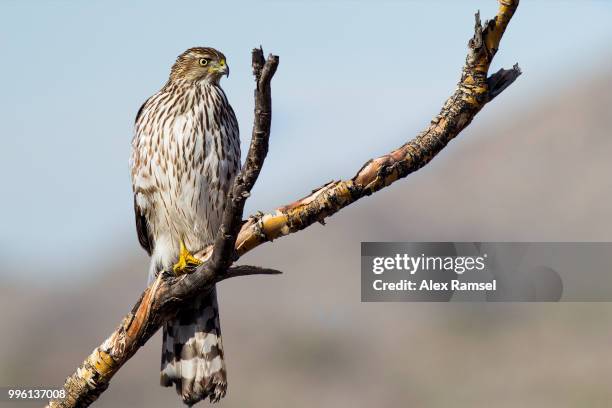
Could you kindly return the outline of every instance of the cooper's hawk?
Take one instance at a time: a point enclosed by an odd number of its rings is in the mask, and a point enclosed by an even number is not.
[[[225,204],[227,192],[240,165],[240,149],[238,124],[234,113],[220,85],[221,76],[230,74],[225,56],[214,48],[190,48],[179,56],[172,67],[168,83],[142,105],[136,117],[131,166],[136,223],[139,241],[151,256],[149,279],[153,280],[160,271],[171,268],[177,274],[185,273],[201,262],[191,254],[212,243],[219,227]],[[165,386],[175,385],[184,402],[190,406],[207,397],[216,402],[226,394],[226,374],[215,288],[195,300],[189,307],[180,311],[175,320],[166,324],[163,333],[161,384]]]

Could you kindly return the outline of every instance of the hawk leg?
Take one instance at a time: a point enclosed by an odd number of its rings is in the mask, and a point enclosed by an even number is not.
[[[182,239],[180,241],[180,247],[179,258],[177,262],[173,266],[173,271],[176,275],[180,275],[192,272],[198,265],[202,264],[201,260],[193,256],[186,247]]]

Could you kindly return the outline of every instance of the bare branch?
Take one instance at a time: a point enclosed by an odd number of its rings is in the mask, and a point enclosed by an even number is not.
[[[265,60],[261,48],[253,51],[253,72],[256,80],[255,101],[255,117],[251,145],[245,163],[231,190],[229,204],[224,212],[222,225],[213,244],[195,255],[206,261],[194,273],[177,278],[166,272],[160,274],[154,283],[145,290],[134,307],[111,336],[91,354],[65,383],[66,398],[49,402],[51,407],[85,407],[95,400],[108,386],[109,381],[121,367],[159,328],[167,320],[173,317],[183,304],[199,293],[210,288],[217,282],[230,277],[257,274],[275,274],[279,271],[242,266],[230,268],[232,263],[242,255],[265,242],[299,231],[316,222],[321,222],[344,207],[389,185],[426,165],[454,138],[467,126],[484,106],[507,88],[521,73],[517,65],[512,70],[501,70],[487,78],[489,68],[507,26],[518,6],[520,0],[499,0],[500,8],[495,18],[482,25],[479,14],[476,15],[475,33],[469,44],[469,50],[458,87],[426,129],[413,139],[388,154],[366,162],[353,178],[343,181],[333,181],[315,190],[309,195],[270,214],[256,214],[245,221],[241,220],[245,202],[259,174],[268,149],[271,119],[271,98],[270,83],[278,64],[278,57],[272,56]]]
[[[477,113],[489,102],[509,86],[521,73],[517,64],[510,70],[502,70],[487,79],[489,68],[507,26],[519,4],[519,0],[499,0],[500,7],[496,17],[483,25],[477,13],[474,37],[470,40],[468,53],[460,81],[454,94],[447,100],[439,114],[431,121],[430,126],[412,140],[388,154],[366,162],[351,180],[333,181],[314,191],[309,195],[293,203],[283,206],[268,214],[260,214],[250,217],[243,225],[236,244],[236,251],[240,256],[264,243],[295,232],[305,228],[316,222],[323,222],[328,217],[359,199],[369,195],[389,185],[426,165],[454,138],[469,125]]]
[[[235,277],[243,276],[256,275],[275,275],[282,274],[282,272],[274,269],[258,267],[259,266],[241,265],[237,265],[239,266],[234,266],[228,269],[224,275],[224,279]]]
[[[517,63],[510,70],[501,69],[487,79],[487,83],[489,88],[489,101],[494,98],[502,92],[516,80],[522,73]]]

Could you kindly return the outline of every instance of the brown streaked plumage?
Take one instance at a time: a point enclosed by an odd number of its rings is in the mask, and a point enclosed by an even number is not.
[[[219,83],[222,76],[229,73],[224,54],[214,49],[198,47],[189,49],[179,56],[172,67],[168,83],[142,105],[136,117],[131,166],[136,224],[139,241],[151,256],[150,279],[154,279],[159,271],[177,267],[186,254],[193,253],[211,243],[219,227],[228,189],[240,166],[240,149],[238,125],[233,111]],[[184,402],[190,405],[206,398],[216,402],[225,395],[227,382],[215,289],[204,294],[179,314],[175,320],[165,325],[163,335],[161,383],[165,386],[175,385]]]

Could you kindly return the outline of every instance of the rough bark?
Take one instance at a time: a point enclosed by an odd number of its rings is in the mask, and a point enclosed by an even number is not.
[[[518,6],[520,0],[499,0],[500,8],[495,18],[482,24],[477,13],[474,37],[469,42],[469,50],[459,83],[456,90],[427,128],[413,139],[388,154],[366,162],[352,179],[341,181],[333,181],[315,190],[307,196],[268,214],[257,214],[242,222],[244,204],[258,176],[267,152],[271,120],[271,100],[270,83],[278,64],[278,57],[271,56],[265,62],[261,49],[253,50],[253,69],[256,80],[255,101],[255,118],[251,144],[246,161],[232,188],[230,200],[223,217],[223,223],[213,245],[200,251],[197,255],[206,261],[193,274],[176,277],[168,272],[162,273],[143,293],[131,312],[124,318],[120,325],[81,365],[65,382],[67,397],[50,402],[49,407],[87,407],[107,388],[110,380],[121,367],[159,328],[165,321],[173,317],[182,305],[198,293],[227,278],[255,274],[270,274],[279,272],[252,267],[231,267],[232,263],[245,253],[264,243],[303,229],[316,222],[321,222],[346,206],[387,186],[424,166],[467,126],[484,106],[514,82],[521,72],[517,66],[488,76],[489,68],[507,26]]]

